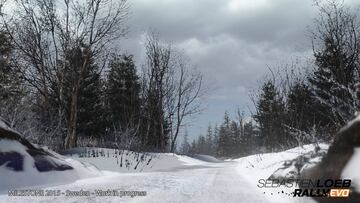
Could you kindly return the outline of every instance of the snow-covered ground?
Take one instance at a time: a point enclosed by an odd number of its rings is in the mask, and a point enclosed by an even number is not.
[[[79,179],[74,182],[54,185],[52,186],[32,186],[27,189],[41,189],[51,191],[61,191],[60,196],[40,197],[9,197],[4,190],[0,198],[0,202],[117,202],[177,202],[181,203],[186,202],[253,202],[311,202],[311,199],[299,198],[290,197],[284,194],[271,194],[269,190],[265,192],[256,186],[259,178],[266,178],[280,166],[282,162],[293,158],[302,150],[311,150],[311,147],[291,150],[285,152],[259,155],[255,155],[234,160],[220,161],[208,156],[198,156],[199,159],[183,156],[171,154],[148,154],[146,155],[153,158],[152,165],[144,166],[144,170],[140,173],[136,171],[124,173],[114,157],[110,159],[111,153],[107,158],[107,152],[104,158],[95,157],[91,158],[79,157],[75,155],[71,158],[66,158],[67,161],[74,159],[91,162],[101,169],[109,169],[103,170],[101,175],[94,177]],[[96,190],[139,191],[146,191],[146,196],[125,197],[103,196],[96,196]],[[65,196],[67,191],[89,191],[91,196],[83,197]],[[129,159],[133,156],[128,153],[127,158]],[[109,150],[109,152],[116,150]]]
[[[202,155],[191,157],[167,153],[137,153],[129,151],[100,148],[79,148],[66,151],[61,155],[29,143],[20,137],[0,134],[0,202],[62,202],[142,202],[146,203],[176,202],[180,203],[187,202],[205,203],[212,202],[234,202],[238,203],[263,202],[289,203],[314,202],[314,200],[307,198],[292,197],[291,193],[295,188],[287,188],[279,185],[273,188],[259,188],[259,179],[267,180],[272,177],[279,178],[297,178],[300,171],[310,167],[321,160],[321,156],[327,151],[328,145],[321,144],[317,147],[313,145],[307,145],[276,153],[259,154],[236,159],[222,161],[210,156]],[[342,178],[351,178],[355,187],[359,189],[360,177],[358,171],[358,165],[360,161],[360,150],[356,149],[354,154],[342,174]],[[20,192],[26,192],[27,196],[13,196],[15,191]],[[0,122],[0,128],[16,133],[7,128],[5,123]],[[39,193],[33,197],[35,189]]]
[[[269,197],[253,186],[253,182],[246,178],[247,174],[239,174],[237,168],[238,162],[225,162],[216,164],[211,167],[193,168],[191,166],[187,169],[165,172],[137,173],[128,173],[104,172],[104,176],[79,180],[74,183],[45,188],[39,187],[31,187],[34,188],[40,188],[50,190],[60,190],[65,192],[67,190],[87,190],[92,192],[96,190],[111,190],[115,189],[125,191],[146,191],[147,196],[141,197],[97,197],[94,195],[90,197],[10,197],[6,195],[0,196],[0,202],[101,202],[155,202],[176,202],[180,203],[187,202],[205,203],[212,202],[279,202],[282,198],[281,196],[275,197]],[[298,203],[301,199],[290,199]],[[285,203],[290,201],[281,201]],[[300,201],[304,203],[309,201]]]

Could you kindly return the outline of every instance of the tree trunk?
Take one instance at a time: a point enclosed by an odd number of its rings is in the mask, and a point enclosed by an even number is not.
[[[161,152],[165,152],[165,143],[164,128],[163,123],[164,122],[160,122],[160,128],[159,132],[160,138],[160,148]],[[159,120],[161,121],[161,119]]]
[[[178,106],[177,119],[177,124],[175,134],[172,140],[171,141],[171,145],[170,152],[173,153],[175,152],[175,144],[180,131],[180,127],[181,125],[182,119],[180,115],[180,109]]]
[[[76,126],[77,128],[77,104],[79,87],[79,83],[77,83],[77,84],[74,88],[73,93],[72,91],[70,110],[70,116],[68,122],[68,128],[67,135],[65,141],[64,148],[67,149],[73,148],[76,147],[77,141]]]

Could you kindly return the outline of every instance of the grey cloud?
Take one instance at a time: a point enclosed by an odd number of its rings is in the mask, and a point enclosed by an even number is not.
[[[248,0],[234,0],[234,2],[246,2],[249,4],[254,4],[251,9],[240,8],[247,3],[240,4],[238,9],[233,11],[228,7],[231,1],[207,0],[200,0],[194,1],[190,0],[174,1],[176,0],[158,1],[154,1],[132,0],[131,26],[136,25],[132,28],[137,31],[146,29],[152,27],[160,32],[167,39],[175,42],[181,40],[193,37],[201,38],[205,38],[222,34],[231,34],[236,37],[257,42],[276,40],[290,34],[298,35],[297,32],[292,32],[286,29],[293,28],[300,28],[306,26],[311,18],[312,9],[311,4],[312,0],[299,1],[277,0],[270,1]],[[264,6],[257,9],[256,2],[269,2]]]

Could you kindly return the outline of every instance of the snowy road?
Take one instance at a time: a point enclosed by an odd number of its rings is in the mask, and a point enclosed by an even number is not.
[[[65,196],[55,197],[8,197],[5,193],[0,198],[0,202],[75,202],[137,202],[142,202],[146,203],[151,202],[176,202],[180,203],[191,202],[198,203],[219,202],[223,203],[230,202],[244,202],[248,203],[255,202],[278,202],[282,200],[289,203],[289,199],[284,199],[280,196],[272,196],[266,195],[261,191],[256,188],[256,180],[249,182],[249,177],[243,177],[247,174],[240,174],[236,169],[238,163],[234,162],[225,162],[223,163],[214,163],[203,166],[190,166],[186,168],[176,170],[159,172],[141,173],[127,173],[129,174],[110,172],[105,172],[103,176],[94,178],[82,179],[70,184],[51,187],[46,187],[41,189],[60,190],[64,192],[68,190],[76,191],[85,190],[92,192],[99,190],[117,189],[123,191],[146,191],[148,195],[141,197],[99,197],[92,195],[89,197],[69,197]],[[294,202],[300,202],[299,199]]]

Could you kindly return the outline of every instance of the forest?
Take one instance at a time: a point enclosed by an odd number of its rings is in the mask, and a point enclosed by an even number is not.
[[[202,98],[207,92],[203,82],[203,75],[178,48],[171,43],[161,39],[161,33],[149,31],[144,42],[145,60],[140,62],[134,61],[134,57],[120,49],[122,38],[126,37],[130,26],[127,21],[131,7],[126,0],[111,1],[107,0],[58,1],[54,0],[19,0],[12,2],[4,0],[0,2],[1,21],[0,26],[0,116],[32,142],[41,145],[45,145],[56,151],[78,147],[92,146],[152,152],[177,152],[183,154],[206,154],[218,157],[236,157],[259,153],[279,151],[310,143],[331,142],[336,132],[354,117],[360,106],[360,54],[360,22],[356,11],[336,1],[314,1],[319,14],[308,32],[313,51],[311,59],[302,63],[293,63],[284,67],[268,67],[269,73],[259,86],[249,96],[254,106],[250,116],[244,113],[245,109],[235,109],[235,118],[231,118],[228,112],[224,113],[223,122],[219,124],[209,125],[207,132],[194,140],[189,140],[186,130],[189,120],[203,111]]]

